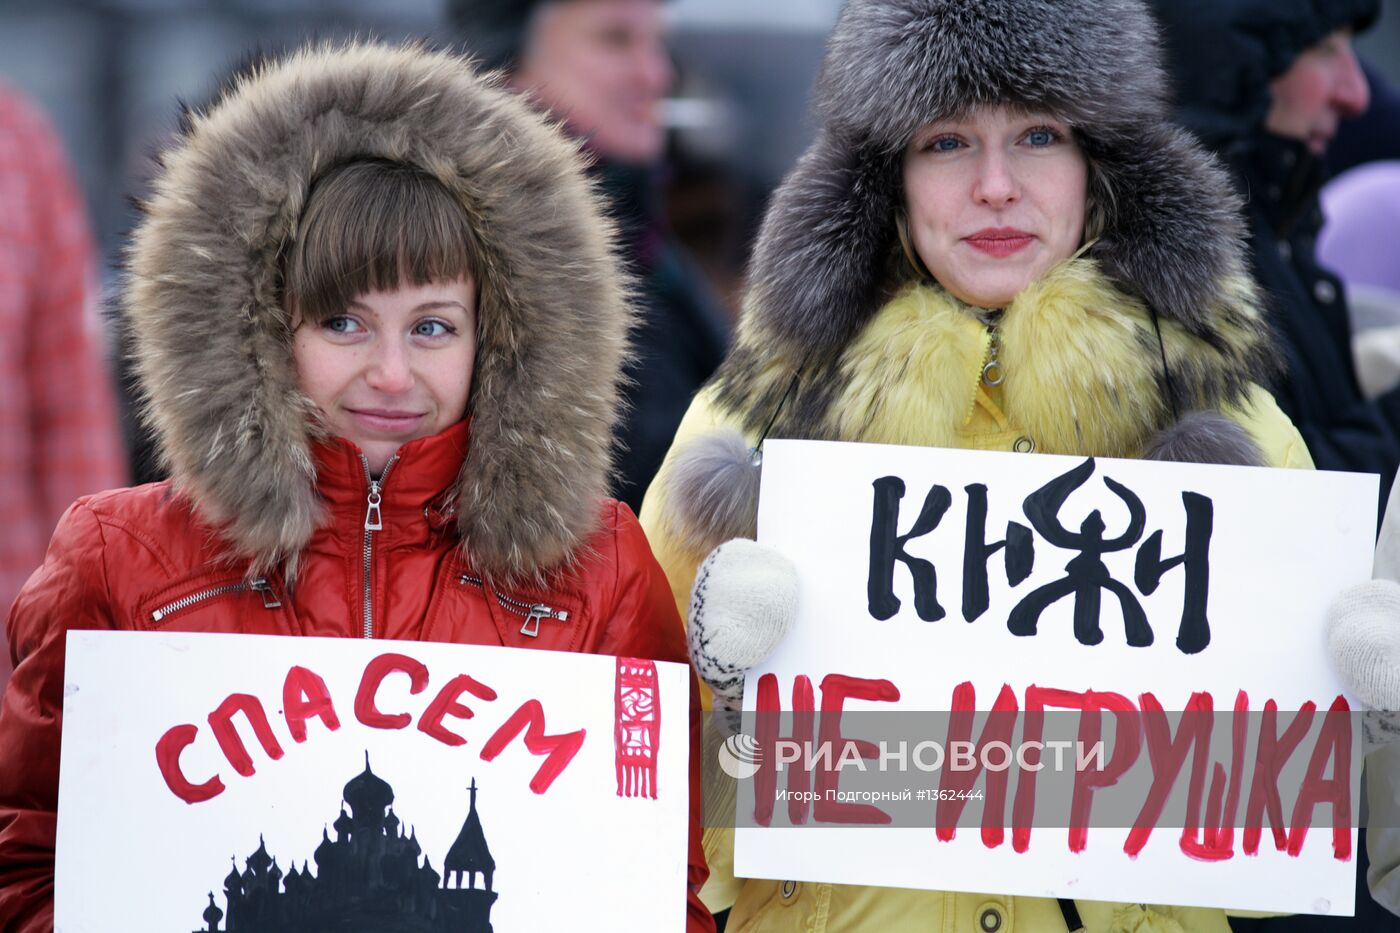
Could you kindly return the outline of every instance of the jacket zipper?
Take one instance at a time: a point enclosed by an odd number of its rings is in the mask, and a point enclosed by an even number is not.
[[[1004,376],[999,358],[999,317],[994,317],[984,322],[987,329],[988,344],[983,366],[981,370],[981,380],[987,387],[996,387],[1004,381]]]
[[[360,455],[368,485],[367,506],[363,535],[362,588],[362,638],[369,639],[374,638],[372,599],[372,574],[374,534],[383,528],[381,507],[383,486],[398,458],[397,454],[390,458],[378,480],[373,478],[365,454]]]
[[[519,633],[529,637],[538,637],[540,623],[544,618],[565,622],[570,618],[568,611],[555,609],[543,603],[529,604],[512,598],[503,594],[498,590],[492,589],[497,601],[508,610],[526,618]],[[484,589],[484,582],[481,578],[468,574],[462,574],[459,581],[461,585],[469,585]]]
[[[244,581],[212,587],[183,597],[151,612],[152,621],[159,622],[172,615],[206,600],[227,594],[252,590],[261,593],[264,609],[280,608],[281,604],[266,578],[258,578],[252,581]]]

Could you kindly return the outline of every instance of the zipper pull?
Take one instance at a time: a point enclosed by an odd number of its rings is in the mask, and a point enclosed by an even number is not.
[[[988,327],[989,342],[986,361],[982,370],[981,376],[983,383],[989,387],[994,387],[1000,385],[1004,378],[999,357],[999,336],[995,322]]]
[[[273,609],[280,608],[282,604],[275,594],[269,582],[264,578],[258,578],[251,583],[251,588],[262,595],[264,609]]]
[[[523,636],[538,637],[541,621],[546,618],[562,621],[568,621],[569,613],[565,610],[555,610],[545,604],[537,604],[530,607],[530,610],[520,631]]]
[[[381,502],[380,485],[379,481],[371,481],[367,500],[368,506],[364,527],[365,531],[375,531],[382,530]]]
[[[534,605],[530,610],[520,631],[521,634],[530,637],[537,637],[539,633],[540,622],[549,611],[548,607],[541,605]]]

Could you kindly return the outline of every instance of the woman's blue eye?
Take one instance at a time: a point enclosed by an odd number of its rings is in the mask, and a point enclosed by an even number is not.
[[[961,146],[960,141],[953,137],[948,137],[944,136],[934,140],[930,143],[929,148],[936,151],[953,151]]]
[[[1056,138],[1055,134],[1051,130],[1044,128],[1039,128],[1030,131],[1026,137],[1027,143],[1032,146],[1048,146],[1054,143]]]
[[[346,316],[337,316],[327,319],[323,324],[324,328],[335,333],[350,333],[358,327],[357,323],[353,319]]]
[[[443,322],[435,320],[426,320],[418,323],[415,327],[413,332],[419,336],[432,337],[437,337],[442,336],[450,332],[450,328]]]

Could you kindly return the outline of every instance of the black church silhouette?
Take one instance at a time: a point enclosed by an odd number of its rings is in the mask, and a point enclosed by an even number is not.
[[[332,840],[327,829],[313,855],[317,865],[314,875],[306,862],[283,873],[262,840],[239,873],[236,863],[224,881],[227,914],[216,905],[213,891],[203,915],[206,926],[193,933],[217,933],[224,918],[227,933],[479,933],[493,933],[489,913],[498,896],[493,889],[494,865],[476,807],[477,785],[471,781],[469,812],[443,863],[445,875],[440,876],[423,853],[412,828],[407,836],[392,808],[394,794],[391,786],[372,772],[366,752],[365,770],[345,784],[340,815],[332,825],[337,837]]]

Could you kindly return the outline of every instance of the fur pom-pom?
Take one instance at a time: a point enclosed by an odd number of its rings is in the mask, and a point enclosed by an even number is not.
[[[668,524],[687,550],[696,554],[707,554],[720,544],[735,538],[755,538],[759,485],[761,472],[743,435],[733,428],[698,437],[681,449],[667,474]]]
[[[1145,459],[1162,461],[1257,466],[1267,465],[1260,447],[1239,424],[1216,412],[1197,411],[1186,414],[1173,425],[1158,434],[1149,445]]]

